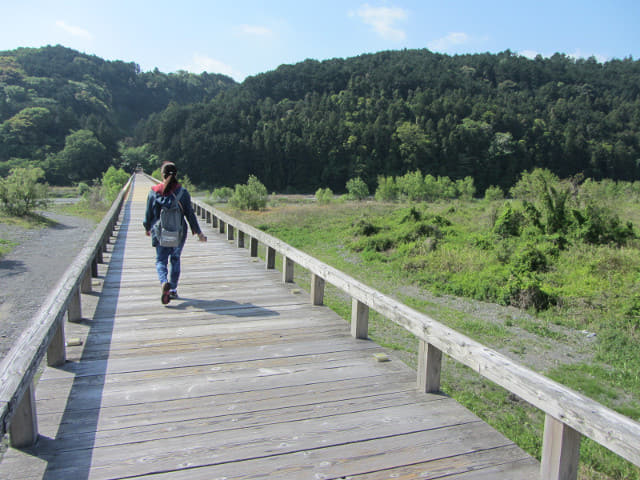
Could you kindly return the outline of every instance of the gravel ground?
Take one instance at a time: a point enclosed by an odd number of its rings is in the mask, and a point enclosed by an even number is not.
[[[53,227],[27,229],[0,223],[0,238],[19,244],[10,252],[0,259],[0,358],[4,357],[29,322],[37,312],[53,287],[58,283],[60,277],[80,251],[95,228],[95,222],[84,218],[47,212],[38,212],[44,216],[57,222]]]

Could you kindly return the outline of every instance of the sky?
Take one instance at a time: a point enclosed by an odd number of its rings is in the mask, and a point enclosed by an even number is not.
[[[640,0],[438,0],[263,0],[54,0],[0,0],[0,51],[59,44],[104,59],[138,63],[142,71],[158,70],[168,73],[180,71],[218,73],[230,76],[239,82],[250,76],[273,70],[283,64],[293,64],[309,59],[321,60],[350,57],[387,50],[425,49],[452,55],[456,54],[511,51],[531,58],[561,53],[578,58],[595,57],[599,62],[630,57],[640,59]]]

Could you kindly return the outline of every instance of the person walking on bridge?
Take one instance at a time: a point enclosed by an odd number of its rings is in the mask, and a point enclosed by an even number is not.
[[[148,195],[143,225],[147,236],[151,236],[152,244],[156,249],[156,268],[161,287],[161,302],[165,305],[169,303],[172,298],[178,298],[177,288],[181,270],[180,261],[180,256],[187,237],[187,229],[186,218],[193,234],[198,236],[199,241],[206,242],[207,238],[202,232],[192,207],[190,194],[177,180],[177,168],[173,162],[164,162],[161,168],[162,182],[152,187]],[[163,239],[163,233],[167,238],[166,231],[162,227],[160,219],[167,219],[171,211],[178,212],[176,235],[171,240]],[[170,262],[170,271],[168,267]]]

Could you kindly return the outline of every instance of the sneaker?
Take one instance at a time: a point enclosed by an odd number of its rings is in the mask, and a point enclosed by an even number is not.
[[[169,293],[171,299],[176,299],[178,298],[178,294],[177,290],[173,289],[171,289]]]
[[[170,284],[166,281],[162,286],[162,290],[161,301],[163,305],[167,305],[170,301]]]

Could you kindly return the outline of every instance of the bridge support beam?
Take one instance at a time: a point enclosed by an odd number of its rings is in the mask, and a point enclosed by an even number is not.
[[[250,239],[250,256],[253,257],[257,257],[258,255],[258,241],[256,238],[252,237]]]
[[[275,267],[276,255],[276,251],[275,249],[271,247],[267,247],[266,256],[266,269],[274,269]]]
[[[360,339],[368,339],[368,329],[369,307],[365,304],[354,298],[352,300],[351,331],[351,335],[355,338]]]
[[[283,257],[283,266],[282,270],[283,274],[283,283],[293,283],[294,279],[294,262],[290,259],[286,257]]]
[[[442,357],[442,351],[423,340],[420,340],[417,373],[418,374],[417,383],[418,390],[425,393],[434,393],[440,391],[440,384]]]
[[[323,305],[324,292],[325,282],[322,278],[315,274],[312,274],[311,281],[311,290],[310,294],[311,300],[313,305]]]
[[[67,310],[68,320],[72,322],[81,320],[82,318],[81,295],[80,290],[78,287],[71,295],[68,308]]]
[[[55,330],[50,344],[47,350],[47,366],[58,366],[63,365],[66,361],[66,342],[65,335],[64,320],[58,321],[56,326],[54,326]]]
[[[11,423],[9,431],[11,446],[15,448],[23,448],[28,447],[34,444],[38,437],[38,431],[36,407],[34,386],[31,384],[24,393],[11,419]]]
[[[576,480],[578,476],[581,435],[577,431],[560,421],[547,414],[545,420],[541,469],[541,480]]]

